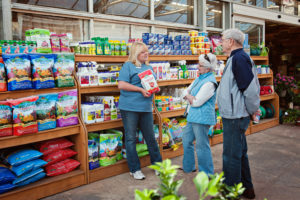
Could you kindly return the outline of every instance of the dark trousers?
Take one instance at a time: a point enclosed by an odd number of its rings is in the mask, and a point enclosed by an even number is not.
[[[246,189],[253,188],[250,169],[247,152],[247,143],[245,133],[248,127],[250,121],[250,117],[246,117],[238,119],[229,119],[223,118],[223,169],[225,177],[225,184],[232,186],[241,182]]]

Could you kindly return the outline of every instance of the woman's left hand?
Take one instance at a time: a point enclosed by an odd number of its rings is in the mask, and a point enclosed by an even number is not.
[[[187,100],[188,100],[190,104],[192,104],[194,99],[195,99],[195,97],[189,94],[185,96]]]

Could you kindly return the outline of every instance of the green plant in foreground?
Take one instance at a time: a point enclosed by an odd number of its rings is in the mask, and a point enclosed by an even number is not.
[[[142,191],[135,190],[135,199],[138,200],[182,200],[186,199],[186,198],[178,194],[178,191],[183,182],[183,180],[174,181],[179,166],[170,164],[172,162],[168,159],[161,162],[159,162],[154,165],[151,165],[149,168],[156,170],[160,173],[159,177],[160,181],[158,190],[150,190],[146,189]],[[197,191],[199,195],[199,200],[203,200],[210,196],[214,200],[224,200],[228,199],[230,200],[239,199],[239,197],[245,190],[242,186],[242,182],[234,186],[227,186],[224,182],[223,172],[219,174],[215,174],[208,177],[204,172],[200,172],[193,180],[195,184]]]

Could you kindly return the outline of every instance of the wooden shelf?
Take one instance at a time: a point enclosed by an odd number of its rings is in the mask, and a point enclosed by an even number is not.
[[[185,109],[176,109],[178,110],[164,111],[160,112],[161,117],[162,119],[164,118],[168,118],[180,116],[184,115]]]
[[[107,178],[113,176],[118,175],[122,173],[129,172],[127,161],[128,160],[124,159],[120,161],[119,161],[115,164],[103,167],[101,167],[91,170],[89,170],[89,183],[90,183]],[[151,164],[149,155],[141,157],[140,156],[140,161],[141,167],[149,166]]]
[[[271,100],[276,98],[276,94],[271,94],[267,95],[261,95],[260,97],[260,101],[264,101]]]
[[[210,137],[210,142],[211,146],[213,146],[217,144],[223,143],[223,133],[215,135],[212,136],[214,137]]]
[[[271,119],[267,119],[259,120],[261,121],[257,124],[251,125],[251,134],[267,129],[275,126],[279,125],[279,118],[269,118]]]
[[[168,149],[164,149],[162,152],[162,156],[163,160],[168,158],[172,158],[177,157],[183,155],[184,151],[183,147],[181,144],[178,149],[174,150],[170,148]]]
[[[116,84],[112,85],[108,85],[94,86],[80,87],[80,93],[83,94],[97,93],[102,92],[120,92],[119,88],[118,90],[118,85]]]
[[[37,142],[56,138],[73,135],[81,133],[80,132],[80,124],[72,126],[59,128],[58,128],[47,130],[36,133],[23,135],[21,136],[13,136],[1,137],[0,140],[0,149],[22,145],[27,144],[33,143]]]
[[[195,80],[193,79],[177,79],[175,80],[161,80],[157,81],[157,82],[160,87],[163,86],[179,85],[183,85],[190,84]]]
[[[85,172],[82,170],[78,169],[69,173],[53,177],[47,177],[41,180],[23,187],[22,187],[0,195],[0,199],[3,200],[33,200],[38,199],[71,189],[85,184],[86,182],[85,176]]]
[[[257,74],[258,78],[261,79],[268,78],[272,78],[273,76],[273,74],[271,73],[267,73],[269,74]]]
[[[106,121],[97,123],[89,124],[85,124],[88,132],[97,131],[99,131],[109,129],[121,127],[123,126],[122,119],[118,119],[116,120]]]
[[[252,60],[254,61],[258,61],[262,60],[267,61],[268,60],[268,56],[251,56]]]
[[[67,90],[76,89],[76,87],[63,87],[61,88],[54,88],[42,89],[36,90],[38,89],[20,90],[12,91],[0,92],[0,100],[13,99],[25,97],[30,96],[37,95],[45,93],[57,93],[62,92]]]

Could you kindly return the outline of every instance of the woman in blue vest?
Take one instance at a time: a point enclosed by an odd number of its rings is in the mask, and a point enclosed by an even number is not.
[[[216,99],[216,95],[215,91],[217,87],[217,83],[214,74],[212,73],[217,63],[217,59],[215,55],[210,53],[208,54],[204,54],[199,56],[199,63],[198,67],[199,77],[184,91],[183,98],[187,100],[189,104],[187,108],[187,125],[184,129],[183,136],[182,140],[183,140],[184,155],[183,158],[183,171],[187,173],[196,171],[195,163],[194,150],[194,141],[196,141],[196,149],[198,164],[198,171],[203,171],[208,175],[214,173],[214,169],[208,135],[209,130],[210,126],[216,123],[215,105]]]

